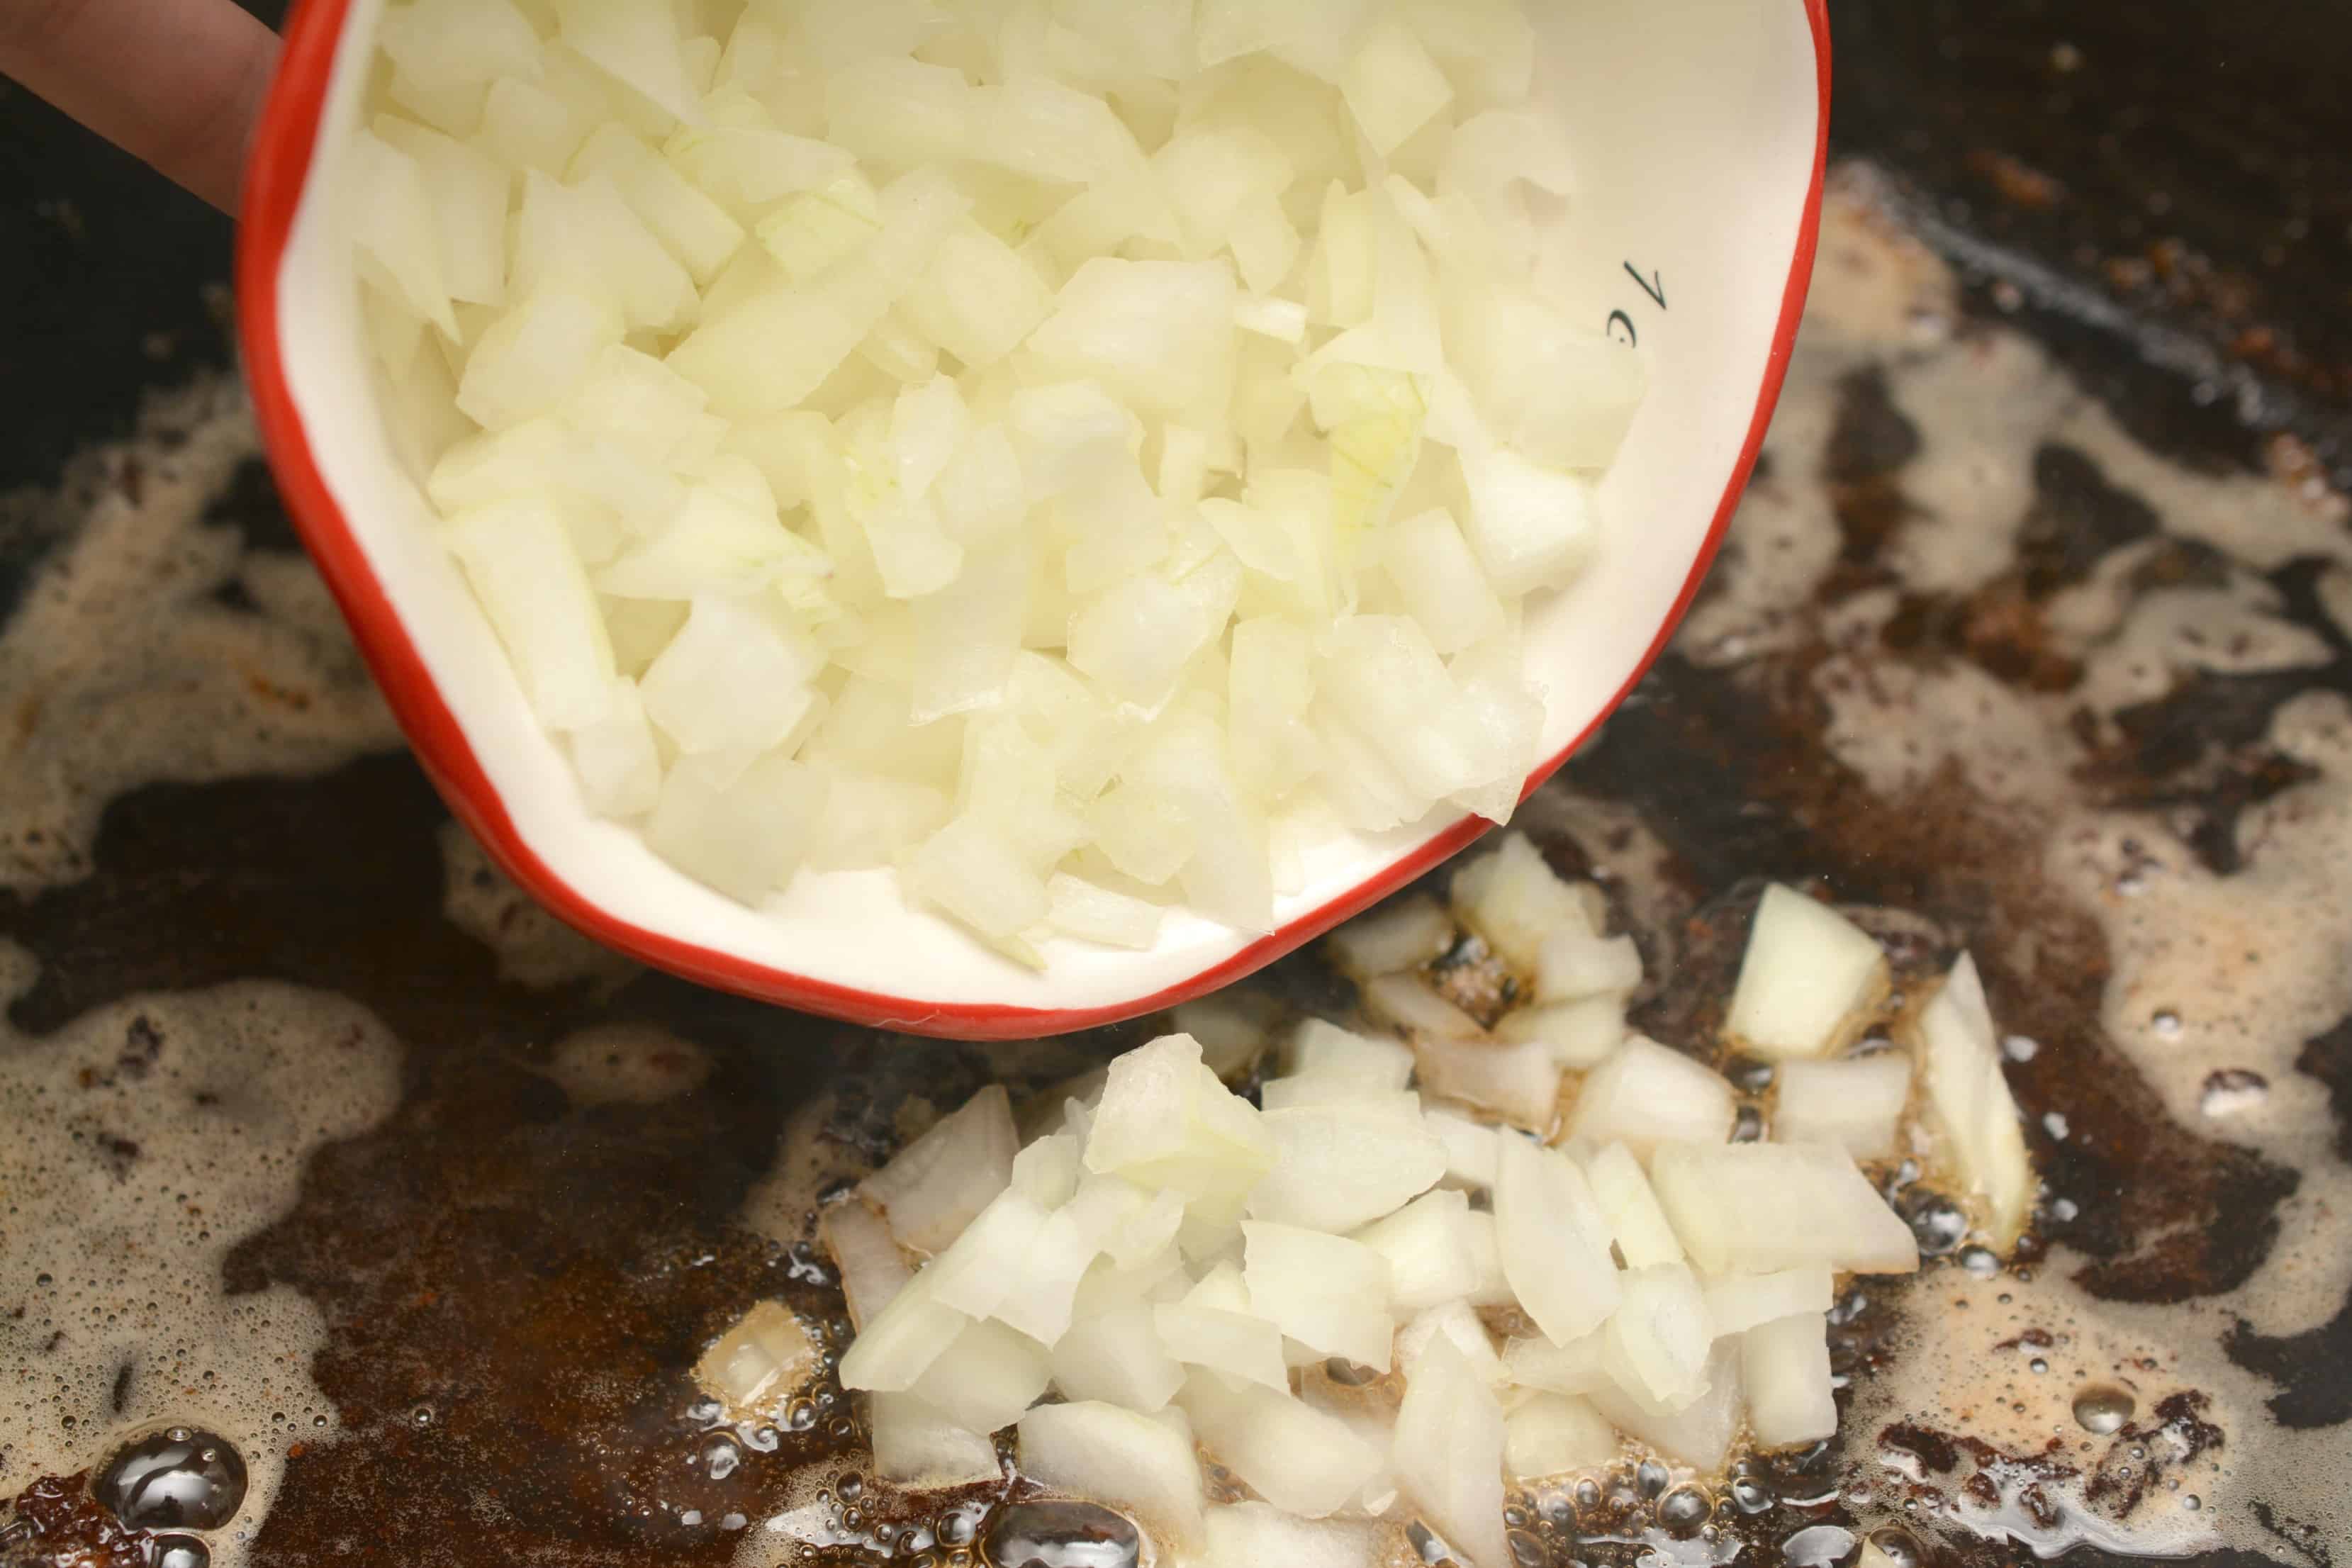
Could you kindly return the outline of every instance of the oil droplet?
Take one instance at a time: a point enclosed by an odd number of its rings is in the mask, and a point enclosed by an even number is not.
[[[761,1425],[739,1433],[742,1444],[755,1452],[769,1453],[776,1451],[781,1442],[781,1434],[773,1426]]]
[[[152,1568],[208,1568],[210,1558],[209,1550],[204,1542],[194,1537],[183,1535],[168,1535],[156,1538],[151,1544],[149,1560]]]
[[[2049,1370],[2049,1363],[2045,1358],[2034,1357],[2029,1361],[2029,1367],[2032,1372],[2038,1374],[2046,1373]]]
[[[2118,1431],[2131,1417],[2136,1407],[2132,1395],[2124,1390],[2109,1385],[2094,1385],[2078,1392],[2073,1403],[2073,1412],[2079,1424],[2093,1434],[2104,1436]]]
[[[210,1530],[225,1525],[236,1515],[247,1490],[247,1470],[241,1458],[226,1441],[215,1435],[185,1427],[174,1427],[128,1445],[108,1461],[93,1489],[98,1498],[127,1528],[152,1530],[179,1528]]]
[[[1958,1259],[1960,1265],[1972,1278],[1990,1279],[1998,1275],[2000,1269],[2000,1261],[1998,1256],[1990,1249],[1980,1246],[1970,1246],[1961,1249]]]
[[[1733,1479],[1730,1486],[1730,1495],[1733,1506],[1744,1514],[1754,1515],[1769,1511],[1773,1505],[1772,1494],[1765,1486],[1752,1477],[1742,1476]]]
[[[1575,1501],[1578,1509],[1589,1511],[1598,1508],[1602,1500],[1601,1489],[1597,1481],[1588,1479],[1579,1481],[1575,1489]]]
[[[2182,1500],[2182,1506],[2189,1511],[2197,1511],[2201,1510],[2201,1500],[2197,1494],[2186,1494]]]
[[[746,1516],[740,1512],[731,1511],[721,1517],[719,1527],[722,1531],[739,1531],[744,1529],[748,1522]]]
[[[1908,1197],[1904,1205],[1904,1215],[1924,1257],[1940,1257],[1950,1253],[1965,1239],[1969,1226],[1967,1215],[1959,1206],[1939,1194],[1923,1191]]]
[[[952,1548],[968,1545],[976,1538],[981,1510],[968,1507],[951,1511],[941,1516],[933,1528],[940,1544]]]
[[[1515,1563],[1521,1568],[1546,1568],[1549,1555],[1542,1542],[1536,1536],[1524,1530],[1508,1530],[1507,1533],[1507,1543]]]
[[[1135,1568],[1141,1550],[1141,1536],[1133,1523],[1116,1512],[1091,1503],[1070,1501],[1042,1501],[1013,1504],[998,1511],[982,1542],[982,1553],[993,1568]]]
[[[1713,1512],[1712,1499],[1700,1488],[1685,1485],[1667,1493],[1658,1503],[1657,1516],[1661,1525],[1675,1536],[1688,1537],[1710,1521]]]
[[[428,1405],[419,1405],[411,1414],[411,1419],[414,1425],[421,1428],[430,1426],[436,1418],[434,1409]]]
[[[790,1406],[787,1415],[787,1423],[793,1431],[808,1431],[815,1426],[816,1411],[814,1404],[806,1400],[798,1400]]]
[[[2182,1034],[2182,1020],[2178,1013],[2168,1008],[2158,1012],[2151,1017],[2151,1027],[2159,1037],[2167,1039],[2176,1039]]]
[[[1638,1467],[1635,1473],[1636,1484],[1644,1499],[1656,1499],[1664,1492],[1670,1479],[1670,1474],[1665,1466],[1656,1460],[1645,1459]]]
[[[706,1473],[714,1481],[724,1480],[733,1474],[741,1462],[741,1451],[730,1437],[720,1436],[714,1438],[704,1447],[701,1456]]]

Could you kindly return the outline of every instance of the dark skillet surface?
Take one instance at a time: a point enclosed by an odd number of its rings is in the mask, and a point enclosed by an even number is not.
[[[112,803],[87,878],[30,895],[0,891],[0,930],[41,965],[9,1021],[40,1036],[122,995],[271,977],[338,993],[372,1008],[406,1046],[400,1108],[386,1123],[316,1158],[295,1212],[231,1255],[230,1289],[290,1283],[320,1305],[331,1329],[316,1378],[342,1413],[344,1437],[296,1457],[256,1561],[324,1563],[346,1542],[371,1559],[491,1563],[553,1545],[575,1562],[729,1562],[735,1538],[677,1523],[677,1510],[772,1506],[787,1463],[824,1450],[824,1423],[725,1486],[678,1471],[693,1432],[646,1413],[677,1393],[697,1349],[757,1295],[823,1302],[822,1282],[800,1258],[737,1226],[743,1195],[770,1164],[782,1120],[854,1037],[648,975],[530,987],[444,915],[443,811],[406,758],[387,752],[308,779],[152,785]],[[2284,4],[2062,7],[1854,0],[1838,6],[1837,153],[1891,173],[1895,210],[1958,268],[1972,313],[2032,332],[2146,446],[2196,468],[2352,471],[2352,124],[2344,104],[2352,13]],[[2081,1255],[2092,1295],[2161,1304],[2232,1289],[2269,1258],[2296,1173],[2247,1150],[2189,1135],[2146,1137],[2164,1110],[2093,1037],[2108,959],[2099,928],[2046,889],[1995,813],[1958,791],[1890,805],[1828,760],[1801,651],[1745,676],[1675,653],[1566,782],[1584,798],[1629,805],[1669,853],[1688,994],[1719,994],[1757,878],[1825,878],[1843,898],[1921,910],[1960,938],[2032,926],[2067,956],[2068,984],[2038,987],[2009,1026],[2068,1046],[2011,1072],[2031,1116],[2056,1107],[2100,1136],[2035,1144],[2054,1194],[2084,1197],[2081,1217],[2039,1227]],[[146,395],[224,362],[227,224],[0,85],[1,367],[13,392],[0,426],[0,614],[102,473],[75,455],[134,429]],[[2352,691],[2352,649],[2318,611],[2308,562],[2270,573],[2292,618],[2326,637],[2334,662],[2282,675],[2200,679],[2133,712],[2086,787],[2102,802],[2160,804],[2214,873],[2234,871],[2234,822],[2304,777],[2262,739],[2279,704],[2308,690]],[[573,1110],[536,1068],[536,1052],[578,1026],[655,1020],[698,1045],[712,1064],[703,1089],[652,1107]],[[1832,450],[1845,549],[1839,594],[1894,581],[1879,552],[1917,437],[1864,378],[1843,395]],[[2275,1415],[2306,1429],[2352,1420],[2352,1301],[2327,1325],[2290,1339],[2239,1334],[2231,1355],[2284,1390]],[[2063,686],[2028,633],[1986,629],[2005,604],[1915,596],[1886,638],[1892,658],[1973,660],[2005,682]],[[2145,532],[2128,496],[2063,455],[2036,466],[2047,573]],[[972,1051],[901,1043],[833,1125],[852,1144],[879,1138],[898,1084],[943,1099],[980,1077]],[[296,548],[263,474],[250,467],[214,503],[256,551]],[[2342,1115],[2352,1104],[2352,1019],[2302,1053]],[[2277,1519],[2275,1552],[2209,1558],[2328,1566],[2331,1544]],[[1286,989],[1340,999],[1311,959],[1283,967]],[[1706,1019],[1660,1005],[1651,1026],[1674,1039]],[[1780,1510],[1759,1539],[1826,1517]],[[537,1386],[528,1409],[509,1397],[520,1371]]]

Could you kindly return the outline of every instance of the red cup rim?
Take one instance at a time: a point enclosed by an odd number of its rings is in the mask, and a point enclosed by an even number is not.
[[[551,912],[589,937],[656,968],[729,992],[869,1026],[977,1040],[1054,1035],[1113,1023],[1164,1009],[1255,973],[1430,870],[1482,837],[1493,826],[1475,817],[1447,829],[1361,884],[1183,981],[1132,1001],[1068,1010],[921,1001],[828,983],[668,936],[617,918],[568,884],[526,841],[438,689],[321,473],[291,393],[280,348],[279,267],[305,192],[349,0],[297,0],[289,20],[281,61],[255,140],[245,194],[236,267],[241,349],[261,437],[293,524],[320,572],[417,757],[448,805],[503,869]],[[1614,710],[1664,651],[1696,594],[1727,530],[1763,441],[1784,381],[1815,260],[1826,162],[1832,57],[1825,0],[1801,0],[1814,44],[1819,97],[1812,166],[1794,254],[1750,426],[1702,546],[1658,633],[1601,717]],[[1522,798],[1548,779],[1599,729],[1600,718],[1529,776]]]

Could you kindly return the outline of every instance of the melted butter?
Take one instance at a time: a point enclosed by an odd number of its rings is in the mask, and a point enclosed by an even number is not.
[[[30,889],[69,881],[86,872],[100,811],[123,792],[163,781],[195,783],[263,773],[303,776],[398,743],[398,734],[317,574],[298,556],[246,552],[237,529],[206,521],[206,509],[259,448],[240,388],[215,379],[158,402],[145,436],[84,459],[108,481],[33,578],[0,637],[0,886]]]
[[[327,1335],[315,1308],[288,1287],[229,1295],[222,1269],[231,1251],[292,1208],[306,1158],[325,1142],[356,1133],[389,1112],[396,1100],[398,1047],[371,1014],[328,994],[257,982],[130,1000],[98,1009],[45,1039],[0,1029],[0,1104],[8,1108],[8,1136],[0,1142],[0,1248],[9,1265],[0,1293],[0,1494],[97,1465],[127,1436],[164,1424],[209,1427],[229,1439],[248,1466],[248,1493],[237,1518],[210,1538],[215,1563],[236,1568],[284,1478],[288,1447],[333,1436],[339,1415],[309,1374]],[[29,962],[11,949],[8,977],[19,986],[32,978]]]

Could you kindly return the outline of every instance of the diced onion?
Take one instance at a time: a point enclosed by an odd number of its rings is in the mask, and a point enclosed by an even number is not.
[[[1585,219],[1558,205],[1574,178],[1560,119],[1535,102],[1534,34],[1517,0],[1384,7],[1361,0],[811,0],[787,7],[659,0],[398,0],[385,8],[363,122],[347,142],[342,221],[394,452],[418,474],[539,721],[571,757],[593,814],[634,826],[678,871],[756,909],[806,869],[888,871],[911,906],[950,921],[1013,963],[1050,967],[1067,945],[1157,948],[1170,906],[1262,932],[1324,838],[1513,811],[1541,753],[1544,708],[1517,633],[1530,595],[1568,584],[1595,548],[1597,492],[1643,394],[1642,359],[1549,305],[1545,278]],[[976,715],[1014,718],[1048,759],[1043,792],[971,802],[957,752]],[[1473,925],[1532,980],[1538,953],[1502,928],[1542,912],[1506,888]],[[1407,971],[1443,919],[1427,905],[1351,963]],[[1398,991],[1405,1027],[1466,1038],[1440,1002]],[[1038,668],[1081,699],[1023,708],[1011,692]],[[1557,957],[1543,993],[1615,983]],[[498,542],[484,509],[549,508]]]
[[[1756,1053],[1772,1058],[1815,1057],[1828,1052],[1886,984],[1885,958],[1874,940],[1830,908],[1777,884],[1768,889],[1757,910],[1726,1024],[1727,1032]]]

